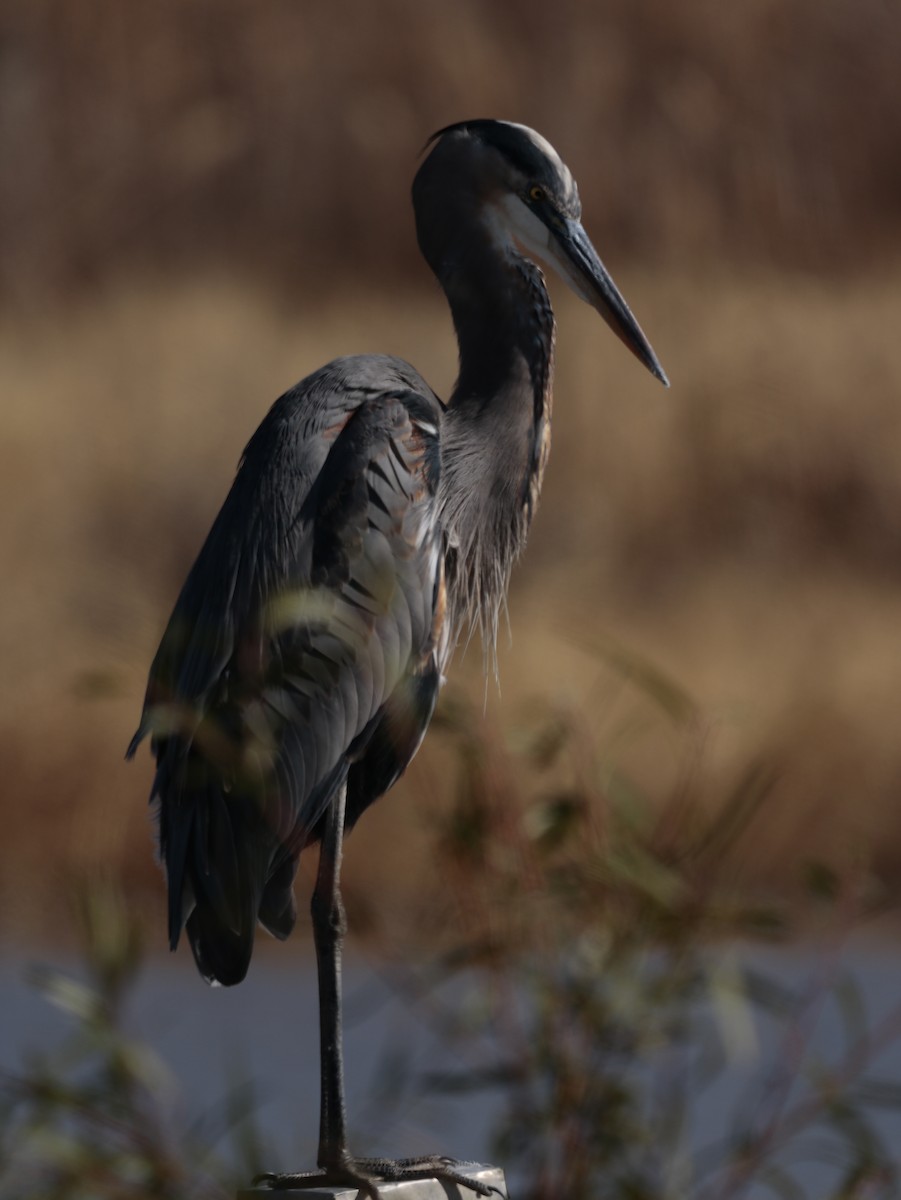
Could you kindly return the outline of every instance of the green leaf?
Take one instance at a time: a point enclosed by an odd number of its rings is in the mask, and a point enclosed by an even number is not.
[[[81,983],[47,967],[37,966],[30,969],[27,974],[28,980],[50,1003],[84,1021],[95,1019],[101,1008],[101,1001],[96,991],[88,985]]]
[[[730,1060],[734,1063],[744,1063],[756,1059],[759,1055],[760,1047],[753,1016],[753,1009],[744,974],[735,953],[722,952],[712,961],[708,970],[711,1003],[719,1026],[724,1047]]]
[[[636,651],[621,644],[610,638],[592,639],[590,644],[595,653],[623,678],[632,683],[671,719],[678,724],[688,724],[697,718],[699,711],[697,703],[685,688],[648,659]]]
[[[841,881],[835,870],[827,864],[817,860],[807,860],[802,867],[802,878],[807,891],[815,898],[833,904],[841,894]]]
[[[705,855],[709,858],[722,855],[741,835],[773,789],[780,773],[779,769],[773,764],[756,760],[747,767],[736,786],[691,848],[689,856],[696,858]]]

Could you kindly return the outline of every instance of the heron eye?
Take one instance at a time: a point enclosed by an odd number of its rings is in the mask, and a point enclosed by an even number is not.
[[[537,185],[534,185],[530,188],[529,193],[530,199],[535,202],[540,202],[544,200],[546,195],[545,190],[541,187]]]

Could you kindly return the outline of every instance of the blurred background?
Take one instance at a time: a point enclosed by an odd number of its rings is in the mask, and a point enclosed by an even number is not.
[[[243,445],[276,395],[336,353],[385,350],[409,358],[444,396],[453,384],[456,351],[442,297],[416,251],[408,193],[420,148],[433,130],[466,117],[501,116],[537,127],[558,149],[580,182],[586,228],[649,336],[673,383],[666,393],[554,279],[550,282],[559,322],[554,447],[528,552],[514,579],[498,689],[484,682],[477,646],[453,665],[454,688],[492,737],[511,739],[535,705],[578,713],[640,780],[644,796],[665,809],[686,781],[712,811],[756,768],[768,771],[770,798],[736,853],[734,874],[748,889],[800,902],[799,866],[823,858],[839,874],[865,866],[887,902],[897,896],[901,853],[901,336],[901,10],[886,0],[685,0],[454,1],[172,0],[129,6],[113,0],[33,0],[0,8],[0,554],[3,564],[0,631],[0,931],[11,938],[68,938],[70,882],[102,871],[120,877],[149,914],[151,946],[163,949],[162,888],[151,850],[150,757],[121,761],[140,711],[146,670],[184,576],[227,489]],[[349,840],[348,884],[353,922],[362,931],[407,917],[427,865],[415,865],[449,778],[439,730],[391,797],[366,816],[366,841]],[[672,690],[691,700],[691,718],[675,733],[648,714]]]

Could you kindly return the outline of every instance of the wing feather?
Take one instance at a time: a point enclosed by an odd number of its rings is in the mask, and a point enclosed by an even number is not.
[[[336,789],[348,780],[351,821],[395,780],[415,752],[431,713],[441,674],[436,649],[447,641],[436,628],[436,598],[442,593],[442,540],[437,505],[441,406],[412,369],[395,359],[337,360],[279,399],[248,445],[231,491],[182,590],[152,668],[142,721],[129,752],[150,732],[158,766],[153,792],[160,805],[160,844],[170,891],[170,939],[174,946],[185,918],[198,967],[207,978],[236,983],[247,970],[258,916],[279,936],[288,935],[296,910],[290,892],[298,854],[312,840]]]

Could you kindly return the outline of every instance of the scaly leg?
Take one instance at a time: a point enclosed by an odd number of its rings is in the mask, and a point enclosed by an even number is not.
[[[311,904],[311,911],[318,972],[320,1047],[320,1126],[317,1162],[320,1169],[316,1172],[262,1175],[254,1182],[264,1182],[277,1190],[321,1186],[355,1186],[374,1200],[379,1200],[378,1190],[373,1180],[353,1163],[347,1149],[343,1064],[341,999],[341,958],[346,919],[340,892],[340,868],[342,859],[346,789],[343,785],[325,813],[317,877]]]
[[[340,870],[343,847],[346,790],[343,786],[325,814],[316,884],[312,898],[311,909],[318,970],[320,1041],[320,1125],[317,1172],[260,1175],[254,1182],[279,1190],[332,1186],[355,1187],[373,1200],[380,1200],[377,1181],[436,1178],[468,1187],[485,1197],[498,1190],[465,1175],[461,1168],[466,1165],[442,1156],[400,1160],[351,1158],[347,1146],[343,1067],[341,996],[341,957],[346,921],[340,890]]]
[[[317,1165],[326,1172],[348,1166],[343,1063],[341,961],[346,919],[340,892],[340,869],[342,856],[346,788],[342,787],[326,814],[320,853],[318,873],[311,908],[318,972],[320,1044],[320,1127]]]

